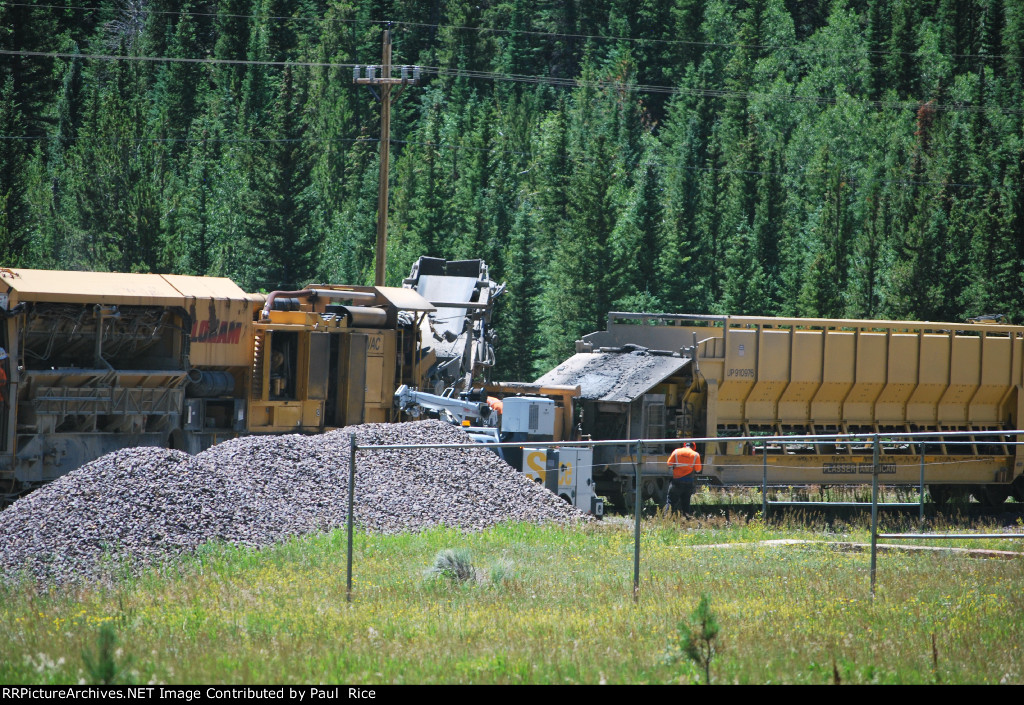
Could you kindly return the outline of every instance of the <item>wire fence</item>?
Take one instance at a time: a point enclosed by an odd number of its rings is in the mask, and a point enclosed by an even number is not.
[[[632,465],[634,476],[634,549],[633,592],[634,602],[639,600],[640,578],[642,495],[645,447],[658,446],[677,446],[687,442],[700,444],[737,442],[748,443],[761,449],[762,465],[762,510],[765,517],[770,506],[855,506],[871,508],[871,595],[875,593],[878,538],[911,537],[927,540],[949,537],[960,539],[977,538],[1024,538],[1024,534],[975,535],[943,534],[878,534],[878,520],[879,508],[901,508],[919,506],[922,520],[924,516],[924,487],[926,479],[928,440],[939,441],[945,446],[977,446],[976,437],[995,437],[999,439],[995,444],[1008,450],[1024,444],[1024,430],[969,430],[859,434],[767,436],[749,436],[649,439],[636,439],[478,443],[397,444],[359,445],[354,434],[350,434],[349,490],[347,514],[347,601],[351,602],[354,528],[355,481],[358,450],[373,452],[389,450],[437,449],[523,448],[525,444],[537,448],[554,448],[620,446],[631,450],[632,462],[622,461],[618,465]],[[850,444],[855,442],[871,448],[871,502],[842,502],[768,501],[768,457],[781,457],[769,453],[770,445],[782,449],[783,458],[787,444],[800,444],[804,446]],[[919,445],[920,453],[919,502],[879,502],[879,479],[883,472],[883,458],[882,445]],[[793,466],[806,469],[806,465]]]

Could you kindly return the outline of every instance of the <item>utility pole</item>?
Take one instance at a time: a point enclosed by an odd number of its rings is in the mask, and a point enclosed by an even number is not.
[[[391,78],[392,67],[391,62],[392,46],[390,29],[385,29],[383,35],[382,64],[378,66],[366,66],[366,76],[361,76],[361,66],[356,66],[354,70],[354,83],[369,86],[381,105],[380,169],[377,220],[375,286],[383,286],[385,282],[386,251],[389,186],[390,129],[391,102],[400,96],[406,85],[417,85],[421,69],[417,66],[412,68],[412,78],[409,77],[410,66],[401,66],[401,78]],[[401,86],[392,99],[391,88],[396,85]],[[378,85],[380,93],[373,89]],[[380,69],[380,76],[375,75]]]

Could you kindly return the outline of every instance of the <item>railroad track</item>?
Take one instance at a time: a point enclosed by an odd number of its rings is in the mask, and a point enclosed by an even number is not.
[[[993,520],[1005,526],[1017,526],[1019,521],[1024,521],[1024,503],[1009,503],[997,508],[974,502],[961,504],[939,505],[927,502],[925,506],[925,517],[930,520],[939,518],[950,524],[968,523],[979,520]],[[812,506],[789,505],[769,507],[769,520],[806,518],[809,522],[819,520],[833,521],[838,520],[848,521],[862,517],[870,519],[870,506],[824,506],[816,504]],[[696,518],[719,517],[752,519],[762,511],[762,503],[718,503],[714,504],[695,504],[691,506],[691,515]],[[879,514],[883,517],[897,515],[910,519],[916,518],[919,512],[918,505],[884,509]],[[657,515],[658,509],[650,503],[643,508],[644,517]],[[620,513],[613,516],[626,516]]]

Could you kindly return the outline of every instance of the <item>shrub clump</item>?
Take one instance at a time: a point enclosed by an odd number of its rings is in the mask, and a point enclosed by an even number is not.
[[[476,569],[473,564],[471,555],[468,549],[462,548],[455,549],[444,549],[435,556],[432,566],[428,570],[428,575],[442,577],[458,583],[477,582]]]

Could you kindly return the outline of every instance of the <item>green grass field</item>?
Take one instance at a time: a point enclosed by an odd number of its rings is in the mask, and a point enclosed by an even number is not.
[[[114,666],[119,680],[140,683],[703,683],[703,671],[679,652],[678,623],[691,614],[704,593],[721,627],[709,672],[716,683],[1024,683],[1024,560],[983,559],[939,552],[886,554],[879,556],[877,594],[869,596],[869,553],[831,547],[828,542],[869,540],[865,521],[831,530],[790,521],[782,525],[711,518],[678,522],[657,518],[644,520],[639,600],[633,600],[633,537],[631,521],[620,519],[574,529],[509,524],[476,535],[442,529],[414,535],[356,535],[353,603],[346,603],[345,532],[314,536],[261,551],[209,545],[196,556],[107,585],[45,592],[23,585],[0,588],[0,683],[76,683],[100,680],[99,662]],[[439,550],[464,548],[472,557],[478,579],[463,582],[428,573]],[[988,541],[939,543],[1024,552],[1024,541]],[[784,538],[822,542],[774,547],[758,542]],[[104,652],[101,635],[105,628],[117,638]]]

